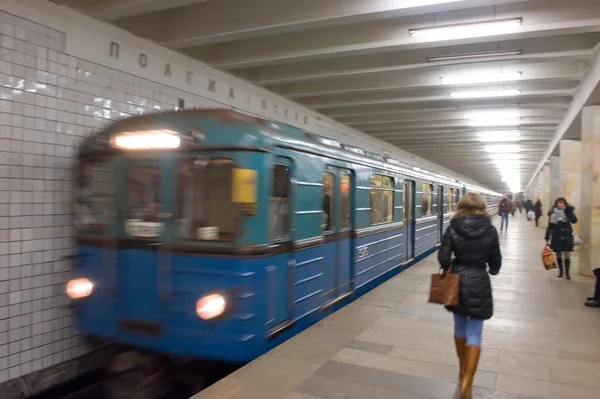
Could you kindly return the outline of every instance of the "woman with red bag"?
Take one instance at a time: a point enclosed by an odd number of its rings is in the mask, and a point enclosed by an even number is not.
[[[451,273],[460,274],[460,305],[446,308],[454,313],[455,325],[455,341],[460,370],[460,379],[461,399],[471,399],[472,384],[478,365],[481,349],[483,321],[493,317],[493,303],[491,283],[488,273],[495,276],[500,270],[502,258],[499,245],[498,232],[492,224],[485,200],[477,193],[468,193],[458,202],[457,211],[445,233],[438,255],[438,259],[442,268],[447,272],[452,265]]]
[[[577,223],[578,220],[575,214],[575,208],[567,203],[566,198],[560,197],[555,202],[554,206],[549,213],[549,223],[546,231],[545,240],[549,243],[552,250],[556,255],[556,259],[559,270],[558,278],[563,278],[563,273],[567,280],[571,280],[570,271],[570,267],[571,263],[570,254],[573,250],[574,246],[572,223]]]

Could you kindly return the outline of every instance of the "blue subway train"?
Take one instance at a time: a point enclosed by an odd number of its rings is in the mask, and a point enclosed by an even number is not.
[[[286,125],[225,110],[188,110],[136,117],[118,122],[85,140],[79,150],[76,183],[75,217],[77,252],[76,276],[65,288],[75,304],[78,325],[83,333],[141,351],[228,362],[248,362],[435,251],[459,199],[467,190],[483,193],[491,209],[498,205],[498,195],[482,188],[467,186],[453,178],[407,165],[401,162]]]

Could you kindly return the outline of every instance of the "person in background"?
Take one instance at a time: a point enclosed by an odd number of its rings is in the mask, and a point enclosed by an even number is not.
[[[510,200],[509,200],[507,195],[504,195],[502,200],[501,201],[500,200],[498,213],[501,217],[501,233],[504,229],[506,223],[506,229],[508,229],[508,217],[511,209],[511,205]]]
[[[536,227],[540,226],[539,225],[539,220],[543,213],[542,210],[542,204],[540,199],[538,198],[534,206],[535,217]]]
[[[517,201],[516,199],[516,204],[520,214],[522,214],[522,201],[518,199]]]
[[[530,213],[528,212],[534,210],[534,205],[532,201],[528,198],[525,203],[525,206],[526,214]],[[528,218],[529,221],[529,216],[527,216]]]
[[[474,193],[468,193],[457,203],[457,211],[445,233],[438,255],[440,266],[446,273],[452,266],[451,273],[460,274],[460,304],[456,307],[447,307],[448,310],[454,313],[455,329],[455,343],[460,369],[459,377],[460,379],[461,399],[471,399],[473,379],[477,369],[481,351],[481,343],[484,320],[490,319],[493,315],[493,305],[492,290],[489,275],[496,275],[500,271],[502,260],[497,229],[491,224],[491,218],[487,211],[487,205],[481,195]]]
[[[559,270],[559,278],[563,278],[563,265],[564,267],[564,274],[567,280],[571,280],[570,273],[570,254],[573,250],[574,244],[572,223],[577,223],[577,218],[574,212],[574,207],[568,204],[565,198],[561,197],[555,201],[554,207],[549,212],[549,223],[546,231],[545,240],[550,243],[551,248],[556,254],[556,258]]]
[[[595,308],[600,308],[600,268],[596,268],[593,272],[596,277],[596,281],[595,290],[594,296],[587,298],[587,303],[586,301],[585,306]]]

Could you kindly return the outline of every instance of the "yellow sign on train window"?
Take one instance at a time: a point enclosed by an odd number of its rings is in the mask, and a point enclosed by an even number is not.
[[[257,171],[249,169],[239,169],[237,168],[233,170],[232,193],[232,201],[236,203],[247,204],[255,204],[257,197]]]

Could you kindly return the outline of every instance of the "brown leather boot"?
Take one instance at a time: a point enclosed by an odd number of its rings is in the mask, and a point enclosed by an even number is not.
[[[459,360],[459,380],[462,384],[462,381],[465,369],[466,344],[466,338],[456,338],[455,336],[456,353]]]
[[[480,358],[481,348],[477,346],[466,346],[465,367],[464,375],[461,386],[461,399],[472,399],[472,387],[475,374],[477,370],[479,359]]]

